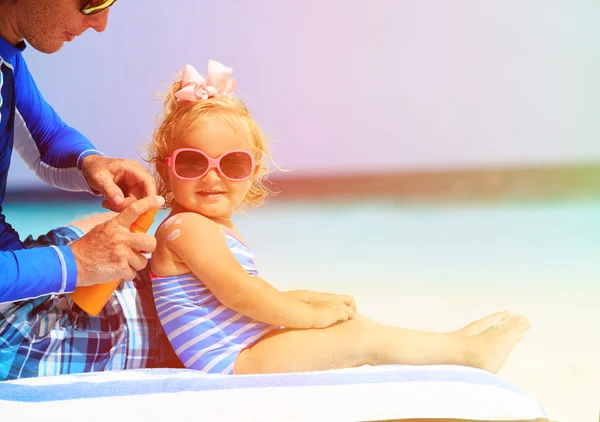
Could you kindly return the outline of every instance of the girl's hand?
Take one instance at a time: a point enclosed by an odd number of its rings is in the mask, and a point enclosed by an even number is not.
[[[320,301],[311,304],[314,314],[314,320],[311,328],[325,328],[333,325],[339,322],[343,322],[355,318],[356,314],[354,310],[350,306],[338,301],[329,301],[331,302]]]
[[[324,293],[311,291],[304,291],[304,295],[303,298],[306,303],[312,304],[320,302],[338,302],[348,306],[355,312],[357,312],[355,299],[349,295],[341,295],[328,293]]]
[[[349,295],[340,295],[334,294],[322,293],[322,300],[327,301],[332,301],[342,303],[346,305],[352,309],[355,313],[357,312],[355,298]]]

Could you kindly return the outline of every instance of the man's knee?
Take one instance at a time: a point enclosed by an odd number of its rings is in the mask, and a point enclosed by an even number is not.
[[[54,229],[43,235],[41,235],[36,238],[30,235],[23,242],[23,246],[27,249],[54,245],[55,246],[66,246],[78,239],[82,235],[76,228],[70,227],[59,227],[61,228]]]
[[[68,224],[71,226],[74,226],[81,230],[85,234],[98,225],[102,224],[107,221],[117,216],[119,214],[109,211],[90,215],[74,221]]]

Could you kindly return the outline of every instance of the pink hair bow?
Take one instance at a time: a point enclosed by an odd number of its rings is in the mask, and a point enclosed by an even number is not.
[[[215,96],[232,96],[235,90],[236,84],[235,80],[229,78],[233,70],[215,61],[209,59],[207,80],[204,79],[192,65],[185,65],[182,80],[182,87],[175,95],[177,99],[193,102],[203,100]]]

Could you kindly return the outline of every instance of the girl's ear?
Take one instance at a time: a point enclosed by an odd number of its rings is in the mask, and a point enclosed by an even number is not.
[[[260,169],[260,165],[256,164],[253,172],[253,175],[256,175]]]

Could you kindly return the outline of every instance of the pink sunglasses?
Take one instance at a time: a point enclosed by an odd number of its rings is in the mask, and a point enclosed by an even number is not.
[[[174,151],[172,155],[166,158],[166,163],[172,170],[176,177],[183,180],[192,180],[199,179],[205,176],[212,168],[216,168],[223,177],[231,181],[242,181],[248,179],[253,173],[255,165],[255,160],[253,156],[250,152],[243,150],[235,150],[229,151],[217,158],[213,159],[200,150],[191,148],[182,148]]]

